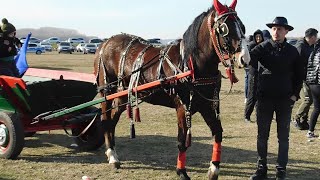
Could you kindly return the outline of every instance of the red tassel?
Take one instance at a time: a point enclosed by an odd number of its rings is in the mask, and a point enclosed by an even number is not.
[[[136,108],[135,109],[135,122],[141,122],[140,113],[140,111],[138,107]]]
[[[227,69],[226,67],[226,73],[228,77],[229,78],[231,83],[233,84],[238,82],[239,80],[235,75],[235,74],[231,68],[232,67],[228,67]]]
[[[130,119],[132,119],[132,108],[130,104],[127,104],[126,107],[127,113],[127,117]]]
[[[187,131],[186,141],[185,145],[187,148],[191,146],[191,138],[192,138],[191,134],[191,130],[190,127]]]

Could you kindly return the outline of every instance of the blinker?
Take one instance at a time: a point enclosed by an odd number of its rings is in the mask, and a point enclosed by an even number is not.
[[[226,23],[223,23],[219,26],[218,30],[219,34],[224,37],[226,37],[229,33],[229,29]]]

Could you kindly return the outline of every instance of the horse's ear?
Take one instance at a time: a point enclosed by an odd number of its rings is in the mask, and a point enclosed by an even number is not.
[[[231,9],[235,10],[235,8],[237,4],[237,0],[233,0],[232,4],[229,6]]]
[[[223,5],[217,0],[213,0],[213,5],[218,14],[219,15],[223,14],[227,12],[228,12],[228,11],[227,7]]]

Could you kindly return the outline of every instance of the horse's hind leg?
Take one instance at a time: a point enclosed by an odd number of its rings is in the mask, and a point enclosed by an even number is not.
[[[208,172],[208,176],[210,180],[217,180],[220,170],[219,168],[221,156],[221,152],[222,132],[222,128],[220,119],[217,116],[215,111],[209,106],[207,106],[209,107],[201,110],[203,111],[200,112],[210,129],[214,138],[213,145],[212,157],[210,162],[210,166]]]
[[[106,150],[105,154],[106,154],[110,165],[111,165],[115,168],[120,168],[120,162],[118,158],[117,154],[115,150],[115,128],[119,120],[120,116],[124,109],[125,108],[118,107],[115,108],[109,111],[108,111],[112,106],[112,102],[114,101],[115,105],[118,106],[122,100],[118,99],[114,99],[116,100],[111,101],[107,101],[107,102],[101,104],[102,111],[103,113],[101,117],[102,117],[102,125],[104,130],[105,130],[104,134],[105,138]]]
[[[176,102],[176,109],[178,121],[178,147],[179,151],[177,161],[177,173],[180,177],[181,180],[190,180],[190,178],[187,174],[186,169],[186,151],[188,147],[186,147],[186,139],[187,131],[185,113],[185,108],[178,98],[174,101]]]

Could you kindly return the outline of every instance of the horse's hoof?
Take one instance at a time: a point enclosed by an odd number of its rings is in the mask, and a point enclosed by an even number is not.
[[[210,166],[208,172],[208,179],[211,180],[218,180],[218,176],[220,171],[219,167],[215,165],[211,162],[210,161]]]
[[[213,173],[208,172],[208,176],[209,180],[218,180],[218,175]]]
[[[119,169],[120,167],[120,162],[115,162],[117,163],[110,163],[110,166],[114,169]]]
[[[187,175],[186,170],[187,169],[177,169],[177,174],[179,175],[180,179],[181,180],[190,180],[190,177]]]
[[[180,178],[180,180],[190,180],[190,177],[187,175],[182,175],[181,173]]]

